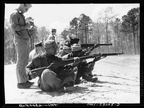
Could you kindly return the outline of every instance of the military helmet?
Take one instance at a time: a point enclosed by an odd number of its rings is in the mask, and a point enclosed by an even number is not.
[[[73,44],[78,44],[80,39],[78,38],[71,38],[70,42],[71,46]]]
[[[42,47],[43,46],[42,42],[39,42],[35,44],[35,47]]]

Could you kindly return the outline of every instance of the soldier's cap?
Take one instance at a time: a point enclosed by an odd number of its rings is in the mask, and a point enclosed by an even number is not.
[[[44,43],[44,48],[48,48],[54,46],[56,46],[56,42],[53,40],[46,40]]]
[[[74,44],[71,46],[71,50],[72,52],[79,51],[83,48],[80,47],[82,46],[78,44]]]
[[[77,45],[80,39],[78,38],[71,38],[70,44],[75,44],[76,43]]]
[[[52,32],[56,32],[56,28],[55,30],[53,27]]]
[[[29,8],[33,7],[32,6],[31,4],[27,4],[23,3],[23,5]]]
[[[43,46],[42,42],[39,42],[35,44],[35,47],[42,47]]]

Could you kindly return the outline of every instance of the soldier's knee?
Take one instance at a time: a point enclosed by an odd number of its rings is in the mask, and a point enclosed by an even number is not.
[[[54,74],[52,73],[54,72],[49,69],[45,69],[42,73],[41,75],[41,79],[40,88],[42,91],[51,91],[52,89],[52,87],[50,83],[51,77],[52,79]]]
[[[51,75],[55,75],[55,74],[52,70],[48,69],[45,69],[42,73],[41,78],[45,78],[46,77],[47,78],[53,76]]]

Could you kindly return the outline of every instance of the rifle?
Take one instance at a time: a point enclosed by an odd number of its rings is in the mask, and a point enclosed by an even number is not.
[[[36,72],[38,77],[40,74],[41,76],[42,71],[42,70],[47,69],[51,69],[52,70],[60,67],[64,67],[64,66],[74,62],[74,61],[73,57],[72,59],[68,59],[60,62],[54,63],[56,62],[51,63],[49,66],[43,67],[38,68],[31,70],[31,73]],[[121,53],[106,53],[100,54],[102,53],[96,54],[85,56],[79,57],[80,60],[89,59],[89,58],[102,57],[110,56],[119,55],[123,54],[123,52]],[[41,71],[39,71],[40,69]]]
[[[107,46],[112,45],[112,43],[110,44],[81,44],[82,49],[83,48],[92,47],[98,48],[97,47],[103,46]]]
[[[90,48],[89,49],[84,51],[82,50],[81,56],[85,55],[89,55],[93,49],[94,49],[100,46],[108,46],[113,44],[83,44],[80,46],[85,47],[92,47]]]

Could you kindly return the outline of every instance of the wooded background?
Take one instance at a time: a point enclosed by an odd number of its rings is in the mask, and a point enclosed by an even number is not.
[[[98,43],[103,43],[101,44],[107,43],[111,43],[114,45],[110,46],[105,46],[95,49],[96,52],[120,52],[124,51],[123,52],[128,55],[136,54],[140,54],[140,8],[133,8],[127,12],[127,15],[123,15],[121,19],[117,18],[117,15],[113,13],[113,11],[112,7],[109,7],[99,12],[99,17],[96,22],[92,21],[90,17],[82,13],[79,17],[75,17],[70,21],[69,25],[70,26],[66,28],[57,36],[59,37],[64,40],[65,40],[68,35],[71,36],[75,36],[79,38],[81,43],[85,44]],[[14,34],[7,19],[5,19],[4,32],[4,64],[7,64],[16,63],[16,53],[15,46],[13,40]],[[34,48],[34,44],[40,41],[45,40],[46,40],[50,33],[50,32],[51,31],[44,26],[42,27],[37,27],[36,26],[37,30],[35,34],[30,40],[30,51]]]

